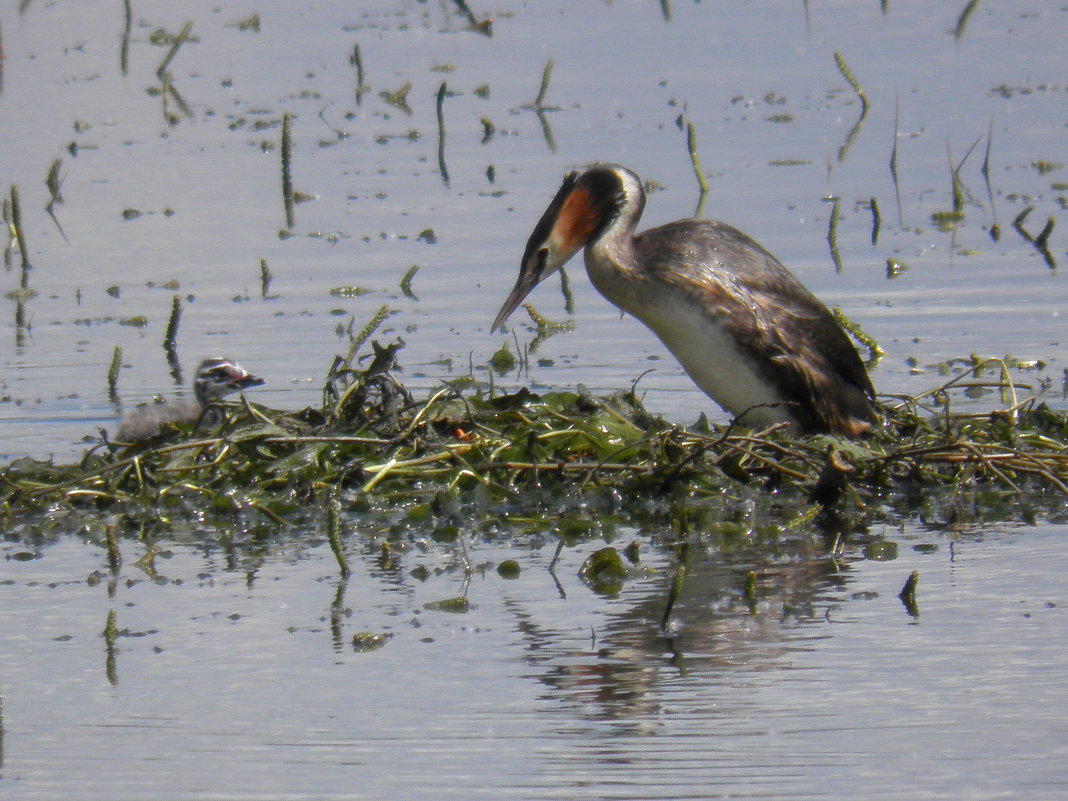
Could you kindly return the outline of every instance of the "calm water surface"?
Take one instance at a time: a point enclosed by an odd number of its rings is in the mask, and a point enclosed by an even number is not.
[[[394,312],[376,337],[405,340],[403,379],[417,392],[483,367],[504,340],[526,347],[534,336],[518,314],[508,337],[490,337],[487,327],[514,280],[524,242],[566,170],[593,161],[620,161],[655,183],[644,220],[650,225],[693,214],[699,200],[681,122],[693,122],[710,191],[703,212],[746,230],[779,256],[810,288],[873,334],[888,352],[872,373],[883,393],[918,392],[941,383],[947,360],[1010,354],[1029,363],[1013,374],[1046,402],[1065,408],[1065,31],[1067,10],[1053,3],[979,3],[961,28],[963,2],[467,3],[477,18],[493,17],[492,37],[475,32],[453,2],[134,3],[123,70],[123,4],[0,3],[0,187],[19,186],[34,296],[9,295],[23,280],[17,251],[0,278],[0,457],[76,458],[96,429],[152,395],[178,393],[202,356],[228,354],[270,381],[254,397],[280,409],[316,404],[329,363],[384,303]],[[896,544],[896,559],[867,560],[860,542],[832,561],[821,539],[765,555],[698,546],[670,639],[658,627],[674,563],[659,547],[668,532],[617,530],[613,542],[642,541],[645,567],[613,598],[592,593],[575,574],[597,540],[570,547],[550,573],[555,542],[512,532],[470,538],[470,584],[459,546],[415,539],[393,567],[379,562],[376,531],[354,530],[349,542],[355,573],[343,588],[320,531],[175,530],[163,538],[156,582],[135,565],[145,546],[127,540],[119,580],[107,581],[105,552],[72,531],[40,544],[6,531],[0,576],[0,793],[3,798],[860,798],[1054,798],[1068,795],[1063,547],[1066,515],[1054,503],[1032,527],[926,528],[911,520],[866,536]],[[496,377],[504,387],[623,389],[642,373],[649,407],[683,423],[716,411],[648,332],[597,297],[577,263],[569,270],[573,314],[551,281],[531,298],[545,316],[575,321],[575,330],[540,343],[527,372]],[[288,236],[280,190],[279,128],[284,113],[293,115],[295,187],[306,195]],[[168,50],[153,37],[189,23],[192,37],[173,57],[166,87],[156,73]],[[176,372],[161,347],[174,296],[182,300]],[[909,617],[896,595],[912,569],[921,571],[919,618]],[[48,216],[45,177],[59,158],[63,201]],[[542,118],[530,110],[548,60],[556,60]],[[958,166],[961,219],[947,227],[931,217],[955,209],[950,164]],[[839,52],[871,102],[866,115],[833,56]],[[110,398],[105,375],[115,346],[124,352],[116,398]],[[353,634],[393,634],[379,651],[356,652]],[[987,411],[1007,401],[981,391],[956,403]],[[741,593],[748,570],[758,571],[759,602],[751,609]],[[110,656],[101,635],[111,611],[121,634]],[[519,579],[503,580],[494,568],[505,557],[521,561]],[[432,603],[467,595],[469,612],[439,612]],[[358,93],[350,56],[359,45],[367,90]],[[436,95],[446,83],[444,143],[438,139]],[[1045,254],[1030,242],[1053,220]],[[408,111],[384,99],[407,86]],[[370,291],[355,298],[330,294],[349,285]],[[399,282],[417,264],[410,297]],[[888,258],[908,267],[888,278]]]
[[[383,569],[375,556],[354,554],[354,575],[340,590],[330,549],[281,544],[261,549],[256,559],[213,548],[175,544],[157,560],[157,581],[128,564],[113,587],[86,584],[86,570],[107,571],[102,549],[70,538],[46,548],[40,559],[4,563],[2,634],[3,758],[0,786],[6,798],[475,798],[1055,798],[1067,793],[1064,649],[1068,646],[1068,607],[1062,586],[1049,584],[1049,563],[1059,561],[1068,529],[1063,524],[1026,529],[1002,526],[950,534],[913,527],[878,534],[898,546],[898,559],[871,562],[852,549],[839,562],[814,554],[760,565],[759,600],[751,609],[740,593],[747,567],[728,553],[697,549],[669,639],[658,625],[673,570],[666,556],[643,547],[645,572],[612,598],[593,593],[575,574],[596,541],[565,551],[552,574],[548,569],[555,547],[473,544],[469,556],[479,568],[466,590],[470,611],[454,614],[425,606],[465,592],[459,550],[437,545],[403,554],[396,569]],[[911,570],[920,570],[919,617],[909,616],[896,595]],[[376,652],[355,652],[351,636],[365,630],[393,636]],[[110,662],[101,635],[110,609],[122,633]],[[514,581],[501,578],[492,567],[505,557],[516,557],[524,570]],[[141,555],[126,545],[129,563]],[[8,544],[5,557],[24,551]]]

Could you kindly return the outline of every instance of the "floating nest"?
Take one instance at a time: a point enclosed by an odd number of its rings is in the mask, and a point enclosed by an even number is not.
[[[280,525],[322,518],[324,510],[388,521],[456,528],[475,522],[574,509],[614,510],[635,519],[648,515],[681,519],[702,509],[734,514],[759,504],[787,507],[787,515],[809,519],[829,510],[866,515],[903,504],[912,509],[933,490],[969,488],[974,503],[1019,518],[1020,498],[1048,498],[1061,507],[1068,499],[1068,416],[1028,398],[1021,401],[1004,360],[972,360],[971,368],[921,397],[881,399],[884,425],[858,441],[828,436],[795,437],[781,425],[758,431],[700,421],[688,429],[648,413],[633,391],[597,398],[583,391],[535,394],[526,389],[506,395],[470,378],[446,382],[424,399],[415,400],[396,377],[395,359],[401,345],[374,345],[374,355],[364,361],[337,359],[325,381],[323,406],[293,413],[269,409],[246,400],[225,405],[225,421],[206,438],[188,427],[176,427],[147,443],[127,449],[103,441],[72,466],[21,458],[0,471],[0,509],[11,525],[97,520],[118,524],[242,514]],[[980,387],[1001,391],[1005,407],[985,414],[956,414],[954,396]]]

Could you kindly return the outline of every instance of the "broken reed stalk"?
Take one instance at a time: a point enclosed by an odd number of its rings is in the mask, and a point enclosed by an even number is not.
[[[684,541],[679,547],[678,565],[669,592],[664,612],[661,618],[660,624],[661,630],[667,630],[673,610],[681,593],[688,569],[689,543]]]
[[[686,125],[687,141],[687,146],[693,169],[699,185],[701,199],[708,193],[708,186],[702,171],[698,153],[695,127],[692,122],[687,121]]]
[[[1029,243],[1033,243],[1034,239],[1026,230],[1023,225],[1027,218],[1034,209],[1034,205],[1028,205],[1015,217],[1012,224],[1015,230]]]
[[[899,594],[899,598],[905,606],[909,614],[915,618],[918,614],[918,609],[916,597],[916,593],[919,577],[919,571],[912,571],[908,577]]]
[[[172,306],[171,311],[166,329],[163,346],[166,351],[171,352],[176,351],[176,340],[182,309],[181,300],[179,296],[175,295],[172,300]]]
[[[121,567],[122,561],[115,526],[110,524],[105,526],[105,536],[109,567],[112,574],[117,574]]]
[[[109,367],[107,377],[109,390],[109,394],[112,398],[117,396],[117,383],[122,361],[123,351],[121,346],[116,345],[113,350],[112,358]]]
[[[964,165],[983,137],[979,136],[972,144],[959,164],[954,165],[952,151],[950,144],[947,140],[947,156],[951,172],[953,204],[953,212],[957,215],[963,215],[965,200],[965,191],[963,182],[959,176]]]
[[[1055,217],[1050,217],[1041,232],[1035,237],[1034,242],[1035,246],[1041,250],[1047,248],[1049,238],[1052,233],[1055,223]]]
[[[955,41],[959,41],[963,35],[966,27],[971,16],[975,9],[979,5],[979,0],[970,0],[961,13],[957,21],[956,27],[953,29]]]
[[[267,298],[272,280],[272,276],[268,266],[268,261],[264,258],[260,258],[260,272],[261,294],[261,298]]]
[[[61,192],[63,178],[60,174],[62,159],[55,159],[51,165],[45,182],[50,194],[50,198],[45,207],[46,212],[51,218],[64,239],[69,245],[69,240],[57,218],[54,212],[54,205],[63,203],[63,198]]]
[[[117,626],[117,614],[114,609],[110,609],[106,621],[105,626],[101,634],[105,641],[106,649],[106,655],[105,672],[109,682],[113,686],[118,685],[117,662],[117,637],[119,633]]]
[[[178,116],[169,112],[169,99],[171,96],[171,81],[172,77],[170,73],[166,72],[162,77],[161,100],[162,111],[165,122],[169,125],[175,125],[178,121]]]
[[[170,49],[157,69],[156,74],[158,78],[162,81],[172,61],[180,48],[188,39],[192,29],[193,23],[189,20],[185,25],[172,44]]]
[[[946,145],[947,151],[947,157],[951,173],[951,186],[953,210],[954,214],[962,214],[964,207],[964,197],[963,186],[959,176],[959,172],[964,163],[964,159],[959,165],[954,166],[951,144],[947,141]]]
[[[550,84],[555,63],[554,58],[549,58],[543,70],[539,91],[532,105],[535,110],[542,110],[544,107],[544,100]]]
[[[756,615],[758,607],[757,574],[753,569],[747,572],[744,590],[744,594],[751,613]]]
[[[989,230],[989,234],[994,242],[1000,241],[1000,226],[998,219],[994,195],[990,178],[990,163],[992,147],[993,125],[993,117],[992,115],[988,125],[988,131],[985,152],[983,161],[980,171],[984,178],[993,220]]]
[[[60,171],[62,163],[62,159],[55,159],[50,168],[46,180],[46,185],[50,194],[50,200],[47,207],[49,209],[55,204],[64,202],[61,194],[62,178],[60,175]]]
[[[406,272],[399,285],[404,295],[409,298],[414,300],[418,300],[412,289],[412,282],[416,273],[421,267],[417,264],[413,264]]]
[[[287,229],[292,229],[295,223],[294,206],[294,193],[291,172],[292,140],[291,133],[291,115],[287,111],[283,116],[281,142],[282,190],[285,212]]]
[[[837,273],[841,273],[843,269],[843,265],[837,243],[837,227],[840,215],[840,198],[834,197],[833,203],[826,237],[833,262]]]
[[[898,223],[899,227],[904,227],[900,187],[897,165],[898,159],[899,115],[899,99],[895,98],[894,130],[892,150],[890,158],[889,166],[895,190],[896,205],[898,213]]]
[[[117,615],[114,609],[109,611],[103,631],[101,633],[106,639],[113,643],[115,638],[117,635]]]
[[[32,268],[28,256],[28,250],[22,224],[21,209],[18,186],[13,184],[10,189],[11,209],[11,219],[20,253],[23,273],[23,289],[28,288],[27,271]]]
[[[131,0],[123,0],[124,8],[124,27],[120,47],[120,67],[121,71],[124,76],[128,74],[129,60],[129,49],[132,26],[132,11]]]
[[[335,496],[331,497],[327,509],[327,537],[332,551],[338,563],[342,578],[348,578],[351,574],[344,551],[341,539],[341,507],[339,499]]]
[[[988,133],[986,139],[986,145],[984,157],[982,164],[980,168],[980,172],[984,177],[987,183],[988,191],[990,187],[990,160],[992,144],[993,126],[993,117],[992,115],[988,125]]]
[[[836,51],[834,55],[835,62],[840,72],[847,81],[860,100],[862,105],[861,112],[861,119],[864,119],[868,111],[868,101],[861,85],[845,61],[840,52]]]
[[[876,198],[873,195],[870,200],[870,209],[872,217],[872,222],[871,245],[876,246],[881,226],[881,216]]]
[[[356,71],[356,77],[355,98],[357,105],[360,105],[362,97],[366,90],[365,81],[365,73],[359,43],[353,45],[353,52],[350,58],[350,64],[353,65]]]
[[[187,118],[192,119],[195,115],[180,93],[176,88],[169,72],[166,74],[167,82],[167,96],[173,99],[180,112]],[[178,123],[176,115],[173,119],[172,124]]]
[[[443,142],[445,137],[445,131],[443,109],[444,101],[447,94],[447,82],[442,82],[436,95],[436,116],[438,128],[439,141]]]
[[[447,186],[449,182],[449,177],[445,159],[445,130],[443,108],[444,102],[447,92],[447,82],[442,82],[437,93],[436,106],[436,111],[438,130],[438,156],[439,170],[443,181]]]
[[[157,573],[155,565],[155,559],[161,548],[156,544],[151,544],[147,549],[145,553],[135,564],[137,568],[143,571],[153,580],[157,579]]]
[[[479,24],[477,19],[467,4],[465,0],[452,0],[458,9],[466,18],[469,25],[473,27],[478,26]]]
[[[861,112],[857,120],[851,128],[842,144],[839,148],[837,156],[839,163],[844,161],[862,127],[868,111],[868,102],[862,88],[839,52],[835,52],[834,57],[839,70],[849,83],[861,101]]]

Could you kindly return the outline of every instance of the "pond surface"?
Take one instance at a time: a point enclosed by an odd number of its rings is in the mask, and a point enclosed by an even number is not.
[[[702,211],[754,235],[830,305],[838,306],[887,350],[871,375],[884,394],[917,393],[943,383],[961,358],[1013,356],[1021,394],[1066,409],[1065,199],[1068,194],[1064,6],[1031,2],[569,2],[156,3],[132,1],[128,33],[122,6],[25,0],[0,5],[0,187],[18,186],[29,263],[9,248],[0,291],[0,463],[24,456],[71,461],[125,410],[158,394],[180,394],[201,357],[227,354],[270,382],[254,398],[278,409],[318,404],[329,364],[384,304],[393,312],[374,337],[404,340],[402,380],[417,394],[469,372],[484,380],[487,360],[504,342],[528,348],[535,336],[518,312],[507,336],[489,336],[489,323],[513,283],[525,241],[566,171],[593,161],[619,161],[654,183],[644,221],[650,225],[693,214],[701,201],[683,129],[692,122],[709,192]],[[353,529],[347,542],[355,573],[343,587],[321,531],[174,530],[161,539],[155,578],[137,565],[145,544],[123,540],[124,565],[112,583],[103,549],[72,531],[44,544],[6,531],[0,577],[0,795],[4,798],[930,798],[1049,798],[1068,794],[1063,546],[1064,504],[1050,503],[1034,522],[948,527],[908,520],[874,529],[833,560],[822,538],[734,551],[698,541],[670,635],[658,627],[675,568],[668,531],[621,529],[612,542],[641,541],[644,567],[614,596],[595,594],[575,574],[599,539],[573,544],[550,573],[556,538],[513,531],[468,537],[469,577],[460,544],[405,539],[394,564],[380,557],[380,530]],[[542,315],[576,325],[538,344],[525,371],[493,376],[497,386],[617,391],[640,379],[648,408],[680,423],[723,417],[649,332],[596,295],[577,260],[569,269],[572,313],[552,280],[530,297]],[[292,115],[294,187],[307,196],[288,227],[281,192],[282,115]],[[919,617],[910,616],[896,596],[912,570],[920,570]],[[176,370],[162,345],[175,296],[181,303]],[[977,387],[958,408],[988,411],[1012,400]],[[62,200],[49,212],[48,170],[58,158]],[[541,116],[530,110],[550,59],[554,64]],[[354,634],[391,635],[378,650],[356,650]],[[161,79],[169,39],[193,23]],[[114,396],[106,377],[116,347],[123,357]],[[495,572],[510,557],[523,567],[514,581]],[[462,597],[468,611],[444,612],[434,603]],[[755,603],[743,593],[748,572],[758,575]],[[109,612],[120,635],[106,647]],[[845,73],[867,96],[866,113]]]
[[[668,638],[659,627],[675,560],[643,544],[642,567],[617,595],[599,596],[577,577],[578,566],[601,542],[565,549],[550,573],[555,545],[480,542],[467,547],[475,572],[466,589],[460,549],[422,542],[385,567],[370,546],[352,557],[353,576],[340,586],[330,548],[283,543],[218,547],[175,544],[157,557],[155,581],[133,565],[144,549],[124,543],[126,563],[114,585],[86,583],[87,570],[108,575],[103,549],[71,538],[48,547],[36,561],[6,561],[2,588],[3,766],[0,783],[5,798],[423,798],[445,799],[666,798],[1054,798],[1068,791],[1068,685],[1062,656],[1068,645],[1068,607],[1062,585],[1049,582],[1049,564],[1059,564],[1068,527],[1062,523],[1033,528],[997,526],[953,533],[916,527],[874,533],[881,559],[865,559],[859,549],[830,560],[814,546],[753,566],[729,551],[696,547]],[[897,596],[911,570],[919,570],[918,616],[910,616]],[[366,631],[390,637],[378,651],[356,650],[352,637]],[[101,634],[113,610],[120,634],[110,655]],[[495,565],[514,557],[523,569],[514,580],[499,577]],[[464,594],[467,612],[441,611],[433,604]],[[752,603],[742,591],[749,567],[759,570]],[[669,532],[617,532],[654,542]],[[27,551],[7,544],[5,558]]]

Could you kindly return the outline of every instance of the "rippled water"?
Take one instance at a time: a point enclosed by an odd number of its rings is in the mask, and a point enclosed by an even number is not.
[[[329,548],[279,545],[256,558],[186,545],[166,548],[155,582],[128,564],[112,592],[85,583],[86,570],[107,571],[103,551],[72,538],[53,545],[38,560],[6,563],[2,591],[3,789],[5,798],[192,798],[824,798],[829,797],[940,798],[1059,797],[1067,787],[1064,708],[1068,695],[1061,655],[1068,643],[1065,594],[1048,579],[1068,531],[1063,524],[1033,529],[992,527],[956,534],[916,528],[880,533],[898,546],[897,559],[871,562],[852,550],[838,562],[816,554],[758,565],[758,599],[751,609],[741,591],[748,566],[729,553],[697,549],[669,638],[658,627],[674,568],[665,554],[642,547],[645,567],[615,598],[595,594],[577,578],[578,567],[597,542],[564,551],[552,574],[548,569],[555,548],[474,543],[467,613],[438,612],[424,606],[464,592],[459,548],[413,549],[387,570],[371,552],[354,558],[354,575],[340,591]],[[897,595],[911,570],[920,570],[918,618],[909,616]],[[364,630],[392,636],[379,651],[357,652],[351,638]],[[101,633],[111,609],[121,632],[111,663]],[[515,556],[523,568],[515,580],[500,578],[493,566]],[[141,554],[128,544],[129,563]]]
[[[487,327],[514,279],[524,242],[566,170],[592,161],[620,161],[658,185],[645,212],[648,225],[692,214],[699,200],[681,122],[692,122],[710,191],[703,210],[752,234],[888,350],[872,376],[883,393],[917,392],[942,382],[941,363],[975,353],[1033,362],[1014,374],[1049,403],[1065,408],[1064,8],[1023,2],[979,3],[960,29],[965,3],[636,2],[467,4],[478,19],[493,17],[492,38],[471,30],[458,2],[227,4],[133,2],[126,72],[122,71],[123,8],[33,0],[1,6],[0,186],[19,185],[35,296],[0,301],[0,457],[75,458],[94,431],[153,394],[179,392],[200,357],[224,352],[270,381],[255,397],[282,409],[314,404],[332,358],[383,303],[395,311],[377,337],[403,337],[405,380],[416,391],[482,367],[501,342]],[[175,531],[160,542],[156,581],[135,565],[145,545],[123,541],[124,567],[112,585],[103,550],[72,531],[40,544],[8,531],[0,548],[0,796],[14,798],[948,798],[1058,797],[1065,794],[1065,604],[1059,560],[1066,527],[1055,503],[1032,526],[925,527],[914,521],[871,532],[833,561],[821,539],[776,549],[696,547],[670,639],[658,627],[674,568],[668,531],[612,531],[615,545],[639,538],[645,567],[615,596],[596,595],[575,574],[598,540],[568,548],[550,573],[555,543],[504,529],[498,539],[469,535],[470,585],[459,545],[415,539],[392,566],[379,557],[376,531],[355,531],[349,542],[355,573],[343,588],[320,532]],[[597,297],[576,262],[569,271],[576,329],[541,343],[527,373],[498,377],[497,384],[617,391],[642,374],[649,407],[683,423],[715,411],[648,332]],[[285,237],[278,148],[282,114],[293,115],[295,188],[315,198],[297,206],[293,236]],[[168,94],[156,73],[168,47],[151,42],[158,27],[175,34],[190,20],[193,37],[173,57]],[[176,375],[161,346],[174,295],[182,300]],[[950,162],[959,167],[963,220],[942,231],[931,216],[954,209]],[[896,595],[912,570],[920,570],[919,618],[909,616]],[[550,319],[569,317],[551,281],[531,298]],[[45,176],[59,158],[63,201],[48,217]],[[541,119],[529,109],[549,58],[556,60]],[[380,650],[356,652],[351,638],[360,631],[393,635]],[[105,374],[116,345],[124,350],[117,397],[110,399]],[[871,102],[866,115],[837,65],[838,52]],[[897,558],[864,559],[866,539],[894,543]],[[987,410],[1008,401],[978,389],[960,403]],[[357,98],[351,54],[358,44],[369,89]],[[425,605],[466,595],[471,609],[459,615]],[[16,289],[23,278],[14,252],[0,294]],[[521,561],[520,578],[506,581],[494,569],[506,557]],[[443,82],[446,139],[440,151],[435,103]],[[112,611],[120,634],[110,655],[101,634]],[[409,82],[409,114],[383,99]],[[743,594],[748,571],[758,574],[756,604]],[[1052,219],[1047,254],[1030,243]],[[330,295],[344,285],[371,290],[355,299]],[[521,346],[533,337],[517,316],[513,326]],[[837,198],[836,263],[828,237]],[[409,298],[398,284],[418,264]],[[873,245],[873,197],[882,222]],[[908,267],[888,278],[888,258]]]

